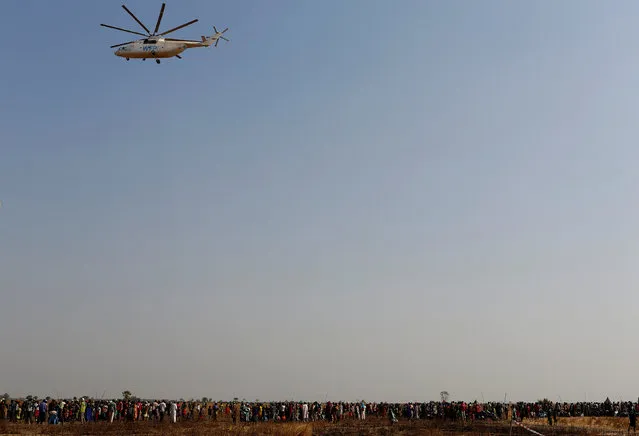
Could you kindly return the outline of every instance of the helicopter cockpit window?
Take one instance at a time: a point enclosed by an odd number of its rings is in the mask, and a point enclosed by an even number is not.
[[[156,44],[157,42],[157,40],[144,39],[144,44]]]

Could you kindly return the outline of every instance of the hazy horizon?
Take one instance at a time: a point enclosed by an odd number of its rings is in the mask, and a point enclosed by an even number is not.
[[[444,389],[452,400],[533,401],[541,398],[568,401],[636,400],[639,396],[630,378],[639,350],[634,350],[632,308],[639,298],[634,286],[639,276],[639,211],[633,200],[638,192],[639,29],[634,21],[639,3],[628,1],[451,2],[355,0],[314,3],[289,0],[213,3],[202,0],[168,1],[161,28],[168,29],[197,17],[200,21],[170,36],[191,39],[230,27],[219,47],[193,49],[160,64],[117,58],[109,47],[136,37],[100,26],[100,22],[137,31],[139,27],[117,3],[8,1],[0,18],[0,47],[3,57],[0,115],[0,347],[4,350],[0,393],[73,396],[97,393],[112,398],[127,389],[142,397],[399,401],[436,400]],[[149,27],[154,26],[162,1],[126,0],[126,5]]]

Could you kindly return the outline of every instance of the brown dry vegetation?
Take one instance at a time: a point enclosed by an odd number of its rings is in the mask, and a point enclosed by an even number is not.
[[[559,418],[557,425],[562,428],[572,429],[575,431],[589,431],[595,434],[617,434],[614,432],[622,432],[626,435],[628,428],[628,418],[602,417],[572,417],[570,418]],[[549,428],[546,419],[538,419],[526,420],[524,423],[529,426],[534,425],[537,430],[545,434]]]
[[[48,435],[71,436],[90,435],[101,436],[132,435],[157,436],[161,435],[174,436],[237,435],[328,436],[351,436],[360,435],[364,436],[391,435],[403,436],[424,435],[436,436],[453,435],[477,436],[482,435],[509,435],[511,430],[508,422],[480,422],[464,425],[460,423],[445,423],[438,421],[401,421],[392,426],[385,420],[373,418],[365,421],[346,421],[334,424],[324,422],[306,423],[265,423],[232,425],[228,422],[214,422],[210,421],[196,422],[187,421],[174,424],[167,423],[155,424],[151,422],[119,423],[108,424],[104,423],[52,425],[32,425],[0,423],[0,435]],[[582,435],[617,435],[626,434],[628,420],[623,418],[561,418],[557,426],[549,427],[544,419],[526,420],[523,423],[547,436]],[[513,427],[512,435],[532,435],[524,429]]]

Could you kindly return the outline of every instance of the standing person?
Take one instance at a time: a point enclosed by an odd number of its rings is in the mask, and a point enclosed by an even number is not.
[[[48,400],[44,399],[40,402],[39,407],[39,423],[46,423],[47,421],[47,401]]]
[[[61,425],[63,425],[65,420],[64,417],[65,407],[67,404],[62,398],[58,404],[58,420]]]
[[[167,406],[164,400],[162,400],[159,405],[160,422],[164,422],[163,421]]]
[[[110,400],[108,404],[107,411],[107,419],[109,423],[113,423],[116,410],[116,405],[114,401]]]
[[[232,416],[232,420],[233,424],[236,424],[240,417],[240,404],[237,402],[236,401],[233,405]]]
[[[81,423],[85,423],[86,421],[86,414],[87,404],[84,398],[84,397],[81,398],[80,409],[80,417]]]
[[[392,425],[398,421],[395,414],[394,407],[391,405],[389,405],[388,410],[388,418],[390,422],[391,426]]]
[[[630,432],[631,427],[633,429],[633,433],[636,434],[636,411],[634,407],[633,406],[629,412],[629,420],[628,435]]]
[[[25,401],[24,410],[24,420],[26,424],[32,424],[33,422],[33,417],[35,409],[34,402],[31,398],[29,398]]]
[[[176,423],[177,411],[177,404],[173,401],[171,401],[169,407],[169,409],[170,419],[172,423]]]

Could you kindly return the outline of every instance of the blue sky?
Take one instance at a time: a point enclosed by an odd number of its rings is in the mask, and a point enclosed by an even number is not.
[[[126,33],[100,27],[100,23],[139,30],[118,2],[52,2],[8,0],[0,17],[0,48],[3,54],[0,93],[0,276],[0,343],[5,351],[3,389],[13,395],[117,395],[126,388],[141,396],[285,399],[431,400],[447,389],[453,399],[559,399],[637,398],[627,378],[639,353],[633,349],[638,249],[637,103],[639,95],[637,4],[629,1],[505,2],[381,1],[167,2],[163,30],[197,18],[201,21],[171,35],[191,39],[228,26],[231,41],[210,49],[194,49],[161,64],[118,59],[108,46],[133,39]],[[161,2],[134,0],[125,3],[149,27],[154,26]]]

